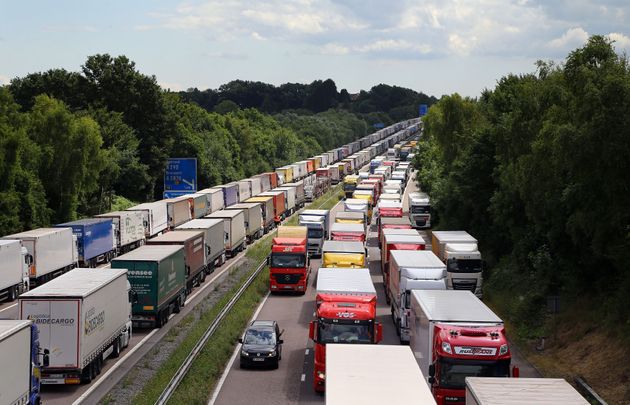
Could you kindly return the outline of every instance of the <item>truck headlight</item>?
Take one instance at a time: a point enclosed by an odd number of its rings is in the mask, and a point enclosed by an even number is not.
[[[447,342],[442,342],[442,350],[446,353],[452,354],[452,350],[451,345]]]
[[[500,355],[502,355],[507,354],[508,350],[508,345],[506,344],[504,344],[500,346],[499,356]]]
[[[317,374],[318,378],[322,380],[325,380],[325,373],[321,371],[318,371]]]

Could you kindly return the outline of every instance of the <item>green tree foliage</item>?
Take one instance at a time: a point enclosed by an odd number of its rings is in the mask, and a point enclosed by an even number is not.
[[[630,311],[625,293],[630,286],[630,209],[630,190],[627,179],[630,166],[630,73],[627,58],[616,54],[610,40],[594,35],[585,46],[570,53],[563,67],[539,61],[537,74],[503,77],[493,90],[484,92],[479,100],[463,99],[456,95],[443,97],[430,111],[426,119],[426,139],[421,143],[417,159],[420,185],[431,193],[443,229],[464,228],[477,236],[492,266],[486,292],[492,297],[502,299],[510,317],[523,327],[525,335],[544,335],[545,305],[547,295],[561,295],[566,302],[580,303],[586,298],[603,302],[606,308],[604,320],[629,328]]]

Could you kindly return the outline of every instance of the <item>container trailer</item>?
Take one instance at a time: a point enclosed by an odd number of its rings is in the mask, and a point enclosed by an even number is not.
[[[114,235],[116,243],[117,254],[122,254],[144,244],[146,238],[145,235],[144,220],[142,212],[136,211],[116,211],[108,213],[97,215],[96,218],[111,218],[114,228]]]
[[[222,210],[206,216],[206,218],[217,219],[224,219],[224,238],[226,255],[229,257],[233,257],[237,254],[245,249],[246,245],[246,240],[245,217],[243,210],[233,210]]]
[[[247,244],[250,244],[264,235],[264,227],[262,213],[262,204],[260,203],[245,202],[233,205],[227,208],[230,210],[242,210],[244,214],[244,219],[245,223]]]
[[[168,229],[168,211],[166,202],[162,201],[150,202],[141,204],[128,208],[127,211],[138,211],[142,212],[144,229],[145,229],[145,238],[150,238],[159,234]]]
[[[117,247],[114,230],[114,225],[111,218],[88,218],[56,225],[57,228],[71,228],[77,242],[78,264],[81,267],[95,267],[99,264],[103,263],[107,263],[116,255]]]
[[[224,237],[224,226],[223,219],[219,218],[214,219],[202,218],[189,221],[179,226],[175,229],[176,231],[183,230],[200,230],[204,232],[204,239],[206,254],[206,273],[209,274],[213,272],[215,268],[224,264],[226,260]]]
[[[30,283],[29,280],[29,267],[27,261],[28,250],[23,247],[20,240],[0,240],[0,263],[2,263],[2,269],[0,272],[0,299],[5,299],[8,301],[13,301],[21,294],[29,290]]]

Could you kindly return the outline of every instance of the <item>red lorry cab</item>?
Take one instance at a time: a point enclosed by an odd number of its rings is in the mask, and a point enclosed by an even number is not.
[[[307,249],[307,238],[299,238],[277,237],[272,240],[272,247],[270,261],[270,291],[274,292],[291,291],[304,293],[307,288],[308,277],[310,272],[310,267]]]

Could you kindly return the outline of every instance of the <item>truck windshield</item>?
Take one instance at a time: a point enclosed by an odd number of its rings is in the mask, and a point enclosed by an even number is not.
[[[430,206],[424,206],[412,205],[411,208],[411,213],[414,214],[426,214],[430,213]]]
[[[318,327],[318,343],[354,343],[363,344],[372,343],[373,327],[371,322],[359,322],[351,321],[347,323],[344,322],[334,323],[326,321],[320,321]]]
[[[478,259],[449,259],[447,265],[447,271],[457,273],[478,273],[482,271],[482,261]]]
[[[322,238],[324,234],[322,229],[320,229],[308,228],[307,235],[308,238],[313,239],[317,239]]]
[[[344,187],[343,185],[344,191],[354,191],[356,188],[356,184],[350,183],[344,183]]]
[[[440,364],[439,379],[441,388],[461,389],[465,389],[465,377],[509,377],[510,360],[490,361],[469,361],[449,359],[441,359]]]
[[[273,253],[271,256],[271,262],[270,266],[274,268],[304,268],[306,265],[306,258],[304,254],[277,253]]]

